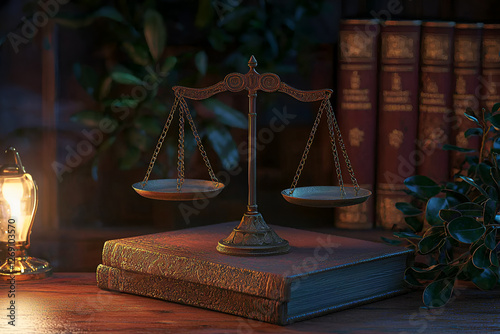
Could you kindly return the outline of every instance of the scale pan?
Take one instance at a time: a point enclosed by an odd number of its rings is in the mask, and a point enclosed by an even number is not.
[[[372,191],[360,188],[357,195],[355,193],[355,189],[352,187],[345,186],[346,197],[342,198],[340,194],[340,186],[311,186],[309,187],[300,187],[296,188],[291,196],[289,196],[291,189],[283,190],[281,193],[285,200],[293,204],[311,207],[322,207],[326,208],[331,207],[339,207],[355,205],[362,203],[370,197]]]
[[[220,182],[216,185],[211,181],[207,180],[189,179],[185,179],[181,189],[181,191],[177,191],[177,179],[159,179],[157,180],[149,180],[144,188],[142,188],[142,182],[138,182],[132,185],[133,189],[140,195],[147,198],[154,199],[172,201],[185,201],[208,198],[214,197],[220,193],[224,187],[224,184]]]

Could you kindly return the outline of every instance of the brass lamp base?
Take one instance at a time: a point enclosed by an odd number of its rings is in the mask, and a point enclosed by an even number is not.
[[[223,254],[241,256],[262,256],[283,254],[289,252],[290,248],[288,241],[281,238],[266,224],[261,214],[257,213],[253,214],[245,213],[240,223],[227,238],[220,240],[216,250]]]
[[[3,263],[0,267],[0,280],[3,281],[12,279],[12,276],[15,276],[15,280],[27,280],[42,279],[52,275],[52,268],[47,261],[27,255],[25,246],[19,246],[17,245],[14,257],[8,257],[2,256]]]

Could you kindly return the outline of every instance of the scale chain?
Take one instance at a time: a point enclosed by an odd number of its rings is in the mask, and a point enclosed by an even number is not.
[[[306,161],[309,151],[314,139],[323,111],[325,107],[324,100],[319,109],[314,123],[305,148],[300,162],[293,180],[290,190],[289,195],[291,196],[295,189]]]
[[[160,151],[165,138],[174,116],[177,107],[179,103],[178,97],[176,97],[173,105],[170,112],[156,146],[145,176],[141,184],[142,188],[145,187],[149,179],[150,174],[154,166],[156,160]]]
[[[179,111],[179,129],[178,148],[178,152],[177,171],[178,175],[177,180],[177,191],[180,192],[182,188],[184,182],[185,168],[185,156],[184,151],[185,153],[184,139],[185,135],[184,128],[185,123],[184,114],[186,113],[182,105]]]
[[[180,105],[182,109],[183,107],[183,112],[185,115],[191,128],[204,162],[208,170],[212,181],[217,188],[219,181],[215,175],[210,163],[206,152],[204,148],[196,127],[193,120],[186,103],[183,97],[179,97],[180,99]]]
[[[357,196],[360,188],[354,174],[354,171],[350,162],[341,134],[333,109],[329,100],[327,100],[328,106],[328,113],[330,114],[333,121],[338,140],[347,168],[348,171],[353,185],[355,190],[355,195]]]
[[[334,122],[332,113],[329,107],[327,111],[327,115],[328,129],[330,137],[330,141],[335,164],[337,177],[340,188],[340,192],[341,198],[345,198],[346,194],[344,185],[343,180],[341,168],[339,158],[337,147],[335,139],[335,135],[333,122]],[[329,105],[329,99],[323,102],[327,105]]]

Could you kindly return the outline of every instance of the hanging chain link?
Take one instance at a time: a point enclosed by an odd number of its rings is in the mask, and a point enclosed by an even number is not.
[[[333,109],[329,100],[327,100],[328,106],[328,113],[330,114],[333,121],[338,140],[347,168],[348,171],[353,185],[355,190],[355,195],[357,196],[360,188],[354,174],[354,170],[353,169],[346,150],[341,134]]]
[[[343,180],[342,174],[337,147],[335,139],[334,124],[333,126],[334,120],[331,113],[329,108],[327,111],[328,131],[329,131],[330,139],[331,146],[334,159],[337,177],[340,188],[340,194],[341,198],[345,198],[346,195]],[[327,104],[329,105],[329,99]]]
[[[162,146],[165,138],[174,116],[177,107],[179,103],[178,97],[176,97],[173,105],[170,112],[158,141],[154,152],[149,165],[145,176],[141,184],[142,188],[145,187],[149,179],[149,177]]]
[[[215,175],[212,168],[210,163],[206,152],[204,148],[196,127],[193,120],[186,103],[183,97],[179,97],[180,101],[180,107],[183,108],[183,112],[185,115],[191,128],[202,157],[205,164],[209,172],[210,177],[215,187],[218,187],[219,181]]]
[[[307,142],[300,162],[295,175],[292,183],[291,188],[289,195],[291,196],[293,193],[299,180],[302,171],[304,166],[310,149],[312,144],[323,112],[326,107],[325,100],[323,100],[317,114]]]
[[[184,116],[185,112],[181,103],[181,107],[179,111],[179,131],[178,146],[178,150],[177,173],[178,173],[177,180],[177,191],[180,192],[182,188],[184,182],[185,168],[185,156],[184,151],[185,153],[184,140],[185,134],[184,129],[185,121]]]

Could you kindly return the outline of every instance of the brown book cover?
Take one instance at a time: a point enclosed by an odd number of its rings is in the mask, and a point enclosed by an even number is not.
[[[337,103],[337,119],[354,172],[360,187],[373,191],[375,182],[375,168],[377,104],[377,70],[379,25],[377,20],[360,20],[350,19],[341,21],[340,25],[338,86]],[[349,206],[335,209],[335,226],[342,228],[360,229],[373,227],[374,219],[374,195],[369,200],[358,206]],[[342,170],[343,176],[349,176],[344,164]]]
[[[482,88],[481,105],[489,110],[490,110],[494,104],[500,102],[500,28],[500,24],[484,24],[483,28],[482,49],[482,69],[481,84]]]
[[[377,129],[377,152],[376,207],[377,225],[390,230],[394,225],[404,227],[403,214],[395,208],[395,203],[408,200],[408,196],[404,192],[404,179],[415,174],[416,145],[418,113],[418,85],[420,46],[420,35],[421,21],[386,21],[381,24],[381,39],[378,124]]]
[[[453,111],[453,62],[454,22],[431,22],[423,22],[421,34],[420,84],[419,103],[418,138],[419,158],[417,165],[417,174],[427,176],[439,183],[448,181],[450,174],[449,162],[450,158],[449,152],[442,149],[442,145],[450,143],[451,124],[454,118]]]
[[[455,26],[454,49],[454,85],[453,104],[454,118],[452,123],[450,143],[454,145],[461,147],[473,149],[479,149],[480,145],[480,140],[478,136],[465,138],[465,131],[474,124],[464,116],[465,111],[469,107],[476,111],[480,110],[479,98],[480,94],[481,47],[482,23],[457,23]],[[452,176],[460,171],[465,158],[465,154],[460,152],[450,151],[450,161]]]
[[[410,250],[383,244],[276,226],[272,227],[281,237],[289,241],[292,248],[289,254],[265,257],[238,257],[221,254],[216,251],[216,243],[228,234],[237,223],[233,222],[162,233],[107,241],[103,250],[103,265],[124,271],[165,278],[165,290],[177,290],[168,295],[153,295],[148,286],[130,276],[127,281],[119,275],[98,273],[98,283],[100,287],[175,301],[281,324],[289,323],[389,296],[405,291],[403,287],[403,275]],[[245,300],[252,302],[265,298],[264,307],[277,313],[265,317],[247,313],[249,309],[238,306]],[[177,296],[184,294],[185,287],[177,282],[185,282],[199,293],[215,296],[234,296],[238,303],[231,307],[231,299],[208,301],[209,296],[200,296],[199,301],[192,290],[181,299]],[[218,302],[229,304],[216,306]]]

